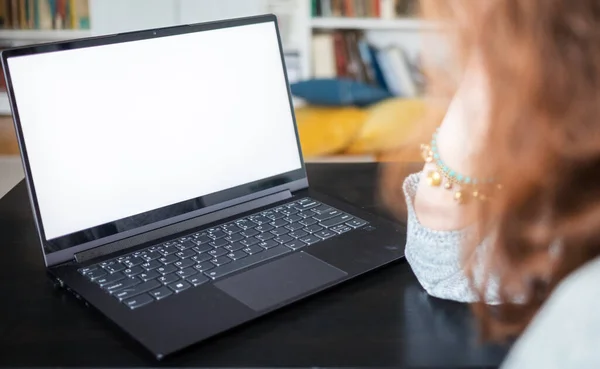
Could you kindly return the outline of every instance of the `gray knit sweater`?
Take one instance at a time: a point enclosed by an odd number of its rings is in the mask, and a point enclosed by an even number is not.
[[[600,258],[585,265],[563,281],[537,315],[528,328],[517,342],[503,365],[504,369],[537,368],[551,369],[556,368],[600,368],[600,290],[597,286],[600,280]],[[408,231],[405,255],[412,269],[423,288],[431,295],[439,298],[463,302],[474,302],[477,298],[476,294],[472,291],[461,267],[460,243],[466,236],[469,230],[455,231],[435,231],[422,226],[419,222],[414,209],[413,202],[422,173],[410,175],[405,181],[404,186],[408,211]],[[492,282],[488,287],[485,298],[487,303],[497,303],[496,284]],[[478,252],[485,253],[485,244],[482,244]]]

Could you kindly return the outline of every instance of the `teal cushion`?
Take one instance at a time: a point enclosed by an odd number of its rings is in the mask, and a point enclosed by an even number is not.
[[[386,90],[379,87],[348,79],[313,79],[295,83],[291,85],[291,90],[293,95],[304,100],[310,104],[314,105],[331,106],[353,106],[364,107],[374,104],[391,97],[391,94]]]

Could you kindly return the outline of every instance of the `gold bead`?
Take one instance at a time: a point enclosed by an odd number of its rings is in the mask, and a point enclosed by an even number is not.
[[[433,160],[433,155],[431,152],[426,156],[425,160],[427,163],[431,163]]]
[[[448,190],[452,189],[453,185],[451,181],[450,183],[449,181],[445,183],[444,186],[445,189]]]
[[[465,194],[461,191],[457,191],[454,195],[454,200],[458,202],[459,204],[463,204],[466,200],[466,198]]]
[[[479,196],[479,192],[476,190],[472,192],[472,196],[475,198],[477,198]]]
[[[478,200],[485,202],[483,201],[487,201],[487,199],[488,199],[486,195],[482,194],[480,194],[478,198],[480,199]]]
[[[428,171],[427,180],[429,185],[432,186],[437,187],[441,185],[442,179],[442,178],[439,172],[435,171],[430,171],[429,173]]]
[[[431,152],[430,146],[425,144],[422,144],[420,150],[421,148],[421,155],[424,160],[431,163],[433,156]]]
[[[502,184],[497,184],[496,186],[497,190],[502,190],[503,188]]]

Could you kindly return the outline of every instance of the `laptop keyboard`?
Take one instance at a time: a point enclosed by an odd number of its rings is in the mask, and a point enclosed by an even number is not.
[[[269,259],[288,253],[364,226],[367,222],[332,207],[309,198],[306,198],[282,205],[211,228],[137,251],[133,253],[79,269],[79,272],[98,285],[105,291],[132,309],[137,308],[234,273]]]

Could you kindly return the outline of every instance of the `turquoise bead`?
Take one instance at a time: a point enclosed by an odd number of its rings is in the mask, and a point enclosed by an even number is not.
[[[471,178],[470,177],[466,177],[465,179],[465,183],[469,184],[471,182]]]

